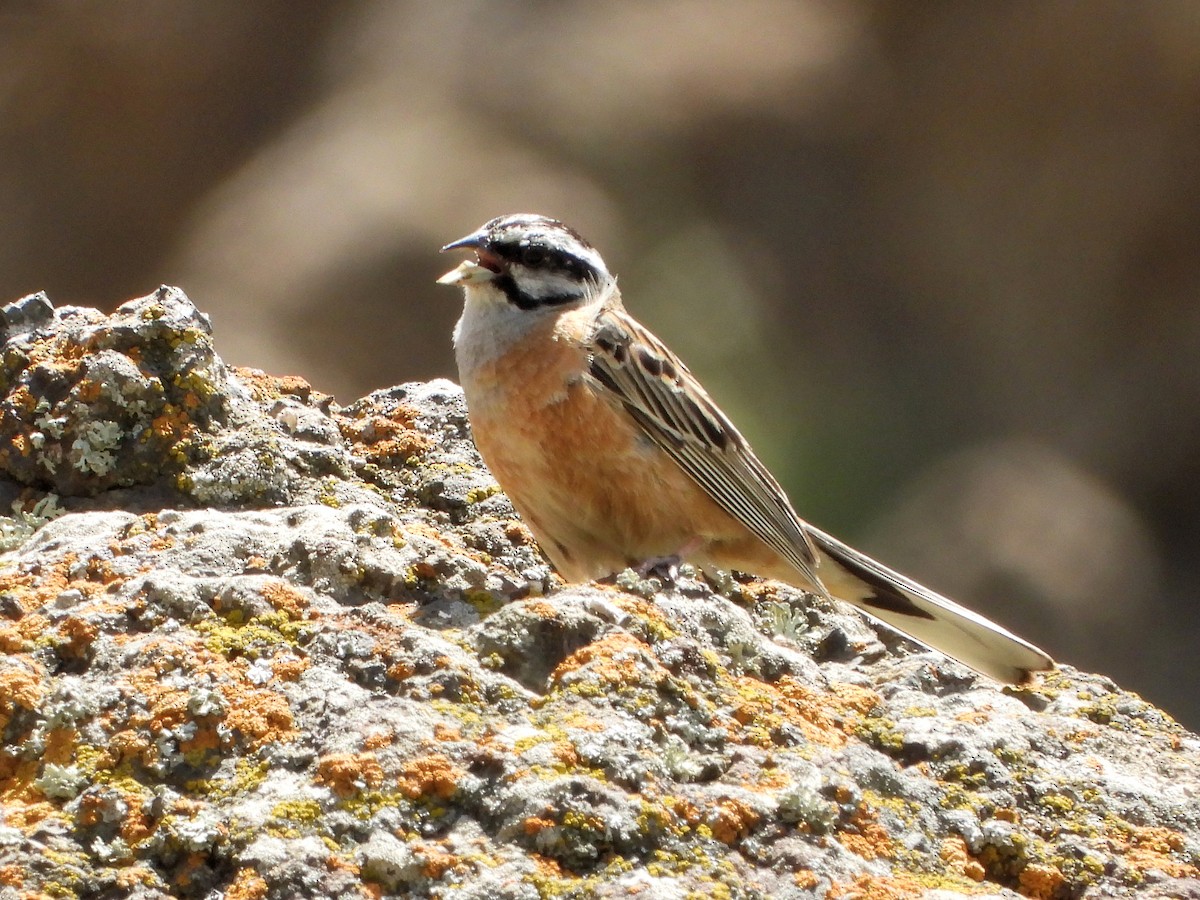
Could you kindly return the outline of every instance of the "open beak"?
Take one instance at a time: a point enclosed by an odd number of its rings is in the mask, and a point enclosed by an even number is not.
[[[466,260],[458,266],[437,279],[437,283],[455,286],[460,286],[489,281],[495,278],[497,273],[471,260]]]
[[[476,260],[466,260],[454,269],[437,279],[437,283],[458,286],[490,281],[500,273],[499,261],[482,249],[486,239],[486,233],[479,231],[443,246],[442,252],[458,249],[474,249],[476,254]]]

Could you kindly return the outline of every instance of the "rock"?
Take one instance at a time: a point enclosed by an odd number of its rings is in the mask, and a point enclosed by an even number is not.
[[[868,625],[854,613],[778,584],[683,574],[677,581],[561,586],[472,448],[461,391],[448,382],[402,385],[341,408],[300,380],[229,368],[214,354],[207,320],[179,290],[165,287],[106,316],[90,309],[54,309],[39,295],[5,311],[0,404],[0,494],[15,505],[0,529],[0,897],[420,897],[493,898],[584,897],[1194,897],[1200,884],[1200,741],[1160,711],[1102,677],[1063,668],[1029,689],[1004,688]]]

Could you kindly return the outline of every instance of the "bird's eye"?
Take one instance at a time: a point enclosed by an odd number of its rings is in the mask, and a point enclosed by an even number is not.
[[[536,267],[542,264],[547,260],[548,256],[547,250],[543,247],[535,245],[531,245],[522,248],[520,259],[523,264],[530,267]]]

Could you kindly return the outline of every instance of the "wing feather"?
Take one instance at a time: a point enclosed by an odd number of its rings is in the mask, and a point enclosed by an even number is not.
[[[1054,668],[1054,661],[1044,652],[979,615],[914,582],[801,521],[783,491],[746,442],[684,366],[655,337],[623,312],[618,302],[600,310],[588,346],[591,379],[621,402],[649,439],[661,448],[723,509],[782,556],[828,597],[830,592],[816,574],[819,559],[836,595],[872,616],[996,679],[1016,683],[1028,682],[1033,673]]]
[[[790,505],[784,492],[730,421],[712,401],[691,373],[652,335],[618,308],[610,307],[600,312],[588,344],[591,377],[623,404],[651,441],[664,450],[714,501],[787,560],[815,586],[822,587],[816,572],[817,555],[805,526]]]

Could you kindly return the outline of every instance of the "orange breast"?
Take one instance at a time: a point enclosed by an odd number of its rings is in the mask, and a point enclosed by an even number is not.
[[[558,569],[571,581],[602,576],[654,557],[674,555],[683,550],[747,544],[747,530],[716,505],[663,451],[649,441],[630,417],[611,399],[583,377],[587,356],[578,346],[546,336],[546,341],[527,341],[537,351],[517,350],[479,369],[465,385],[475,440],[487,464]],[[754,537],[748,544],[763,546]]]

